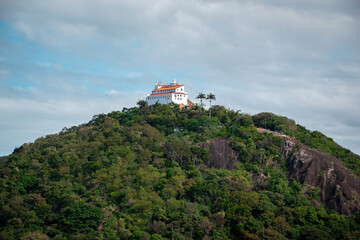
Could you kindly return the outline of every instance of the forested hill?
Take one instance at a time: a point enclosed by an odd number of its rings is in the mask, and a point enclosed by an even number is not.
[[[342,215],[324,202],[321,193],[321,186],[310,186],[289,176],[290,163],[298,153],[297,148],[313,148],[322,151],[321,156],[332,155],[334,159],[338,159],[355,174],[358,182],[360,174],[360,157],[341,147],[319,132],[312,132],[286,118],[269,113],[263,113],[253,116],[214,105],[210,112],[204,109],[181,109],[176,105],[169,105],[139,106],[105,114],[96,115],[89,123],[63,130],[59,133],[40,138],[33,143],[25,144],[18,148],[9,156],[0,158],[0,239],[229,239],[360,239],[360,213],[354,210],[348,215]],[[265,127],[271,130],[280,132],[300,142],[284,155],[284,138],[267,133],[260,133],[256,128]],[[211,147],[218,142],[222,143],[232,155],[213,158]],[[226,161],[231,158],[231,170],[213,167],[210,158]],[[342,188],[334,194],[340,194],[345,205],[360,201],[354,195],[351,199],[341,196]],[[329,179],[337,179],[333,174]],[[318,172],[324,177],[326,173]]]

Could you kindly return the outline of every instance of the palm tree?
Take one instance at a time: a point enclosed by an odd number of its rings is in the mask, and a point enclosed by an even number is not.
[[[199,99],[200,99],[200,112],[201,110],[201,109],[203,105],[202,100],[205,99],[206,99],[206,97],[204,93],[200,92],[196,98]]]
[[[211,103],[213,99],[215,102],[216,98],[215,95],[211,93],[209,93],[206,98],[208,101],[209,99],[210,105],[209,112],[209,116],[211,116]]]

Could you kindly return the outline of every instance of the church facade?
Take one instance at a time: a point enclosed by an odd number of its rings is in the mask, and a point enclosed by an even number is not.
[[[175,79],[174,78],[173,82],[167,85],[156,84],[154,90],[152,90],[151,94],[147,94],[146,100],[148,103],[148,105],[152,105],[157,103],[164,104],[170,103],[172,102],[180,105],[181,106],[187,106],[188,104],[188,94],[189,93],[185,92],[185,88],[184,85],[181,85],[177,83]]]

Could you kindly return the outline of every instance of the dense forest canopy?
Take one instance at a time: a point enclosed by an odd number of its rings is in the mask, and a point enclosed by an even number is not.
[[[263,113],[252,116],[220,106],[212,106],[210,116],[207,110],[180,108],[176,104],[147,106],[139,103],[139,107],[125,108],[121,111],[96,115],[89,123],[64,129],[59,133],[40,138],[33,143],[25,144],[14,150],[13,154],[0,159],[0,239],[195,239],[360,239],[360,213],[347,216],[341,215],[331,209],[327,211],[321,203],[319,189],[303,185],[286,177],[286,161],[280,154],[282,138],[257,131],[257,127],[263,127],[295,137],[304,144],[336,156],[360,177],[360,160],[358,156],[336,144],[333,140],[316,131],[312,132],[297,124],[292,120],[270,113]],[[209,156],[209,151],[198,144],[219,137],[228,138],[239,159],[234,170],[210,168],[203,163]],[[264,180],[260,185],[254,183],[253,176],[262,176]]]

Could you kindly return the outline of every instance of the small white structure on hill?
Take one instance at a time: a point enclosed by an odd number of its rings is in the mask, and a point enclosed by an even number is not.
[[[157,102],[161,104],[165,104],[173,102],[180,105],[181,107],[189,105],[188,104],[188,94],[189,93],[185,92],[185,88],[184,85],[181,85],[177,83],[175,79],[173,79],[173,82],[168,85],[161,85],[160,83],[155,85],[155,89],[154,90],[153,89],[151,94],[147,94],[147,96],[146,100],[148,103],[148,105],[152,105],[157,103]]]

